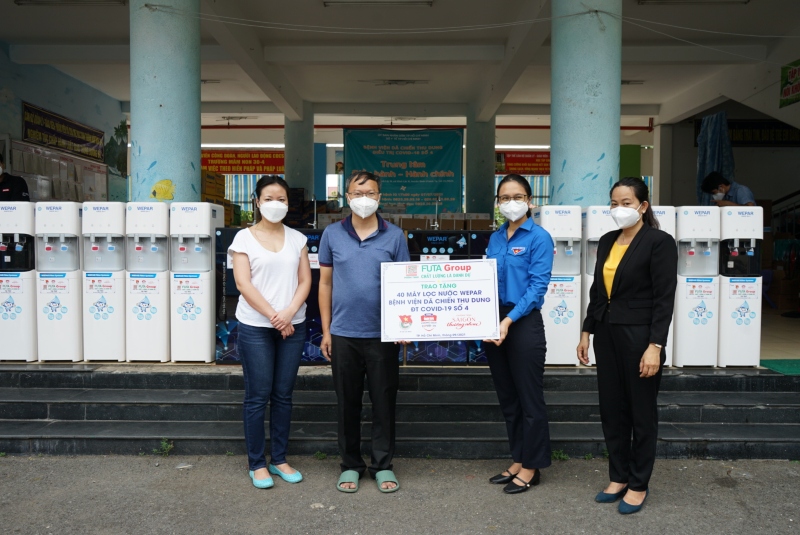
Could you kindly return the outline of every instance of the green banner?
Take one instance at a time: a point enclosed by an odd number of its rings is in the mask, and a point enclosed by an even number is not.
[[[780,98],[779,107],[782,108],[800,101],[800,60],[794,62],[781,67],[780,94]]]
[[[440,130],[436,129],[407,131],[354,129],[345,129],[344,134],[344,157],[345,179],[354,170],[363,170],[373,173],[381,178],[381,204],[406,204],[406,213],[417,214],[434,213],[436,200],[439,199],[439,212],[461,212],[462,203],[463,129]]]

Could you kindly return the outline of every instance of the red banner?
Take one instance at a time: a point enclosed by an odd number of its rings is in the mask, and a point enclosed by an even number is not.
[[[550,151],[496,151],[496,174],[503,174],[539,175],[550,176]]]
[[[202,150],[201,169],[222,174],[284,174],[284,151],[264,151]]]

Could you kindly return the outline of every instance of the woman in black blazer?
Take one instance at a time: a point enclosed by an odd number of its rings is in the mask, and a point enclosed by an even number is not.
[[[677,280],[677,248],[673,238],[661,230],[648,201],[649,193],[646,185],[640,178],[628,177],[620,180],[611,189],[611,215],[621,230],[609,232],[600,239],[593,282],[581,339],[577,349],[578,359],[584,364],[588,364],[589,335],[594,333],[594,347],[596,358],[601,421],[609,458],[610,484],[595,497],[598,503],[612,503],[624,496],[619,506],[619,513],[628,514],[640,511],[646,498],[656,453],[658,419],[656,402],[660,384],[662,366],[666,359],[665,346],[672,317]]]

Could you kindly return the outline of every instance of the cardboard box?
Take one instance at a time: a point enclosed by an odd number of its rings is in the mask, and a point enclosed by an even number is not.
[[[400,228],[404,230],[423,230],[426,228],[426,224],[427,220],[405,217],[400,220]]]
[[[439,219],[439,230],[465,230],[465,221],[456,219]]]
[[[226,188],[225,181],[223,180],[215,183],[215,186],[216,196],[224,199],[226,195]]]
[[[463,215],[465,215],[465,219],[470,220],[490,220],[491,218],[489,213],[467,213]]]
[[[488,219],[470,219],[466,221],[468,227],[464,230],[492,230],[491,227],[492,221]]]
[[[465,220],[465,213],[459,213],[445,212],[439,214],[439,220]]]

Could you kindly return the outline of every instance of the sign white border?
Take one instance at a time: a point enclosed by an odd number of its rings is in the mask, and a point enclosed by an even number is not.
[[[496,261],[492,259],[427,262],[398,262],[381,264],[381,340],[386,342],[395,341],[478,340],[499,338],[499,321],[497,272]]]

